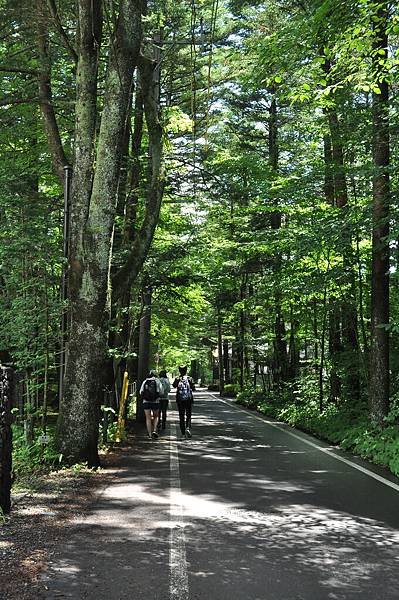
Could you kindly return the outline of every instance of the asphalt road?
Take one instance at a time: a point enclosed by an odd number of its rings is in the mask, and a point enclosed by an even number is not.
[[[132,452],[123,457],[118,476],[98,499],[92,512],[71,525],[68,544],[55,555],[45,576],[48,599],[64,598],[104,600],[399,600],[399,481],[360,461],[330,450],[327,445],[292,429],[271,423],[205,393],[196,393],[193,417],[193,439],[180,441],[176,435],[177,412],[170,411],[170,423],[165,436],[154,442],[146,440],[144,428]]]

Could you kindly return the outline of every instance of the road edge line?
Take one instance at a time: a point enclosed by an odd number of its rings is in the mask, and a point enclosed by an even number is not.
[[[214,395],[210,393],[209,395],[215,399],[220,401],[225,404],[232,407],[241,412],[287,434],[304,443],[318,450],[355,469],[385,485],[399,492],[399,485],[377,474],[372,471],[345,458],[339,455],[327,448],[324,448],[309,440],[286,429],[286,427],[275,422],[270,421],[266,418],[248,412],[243,408]]]

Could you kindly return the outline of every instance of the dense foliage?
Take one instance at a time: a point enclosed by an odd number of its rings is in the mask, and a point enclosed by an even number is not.
[[[76,285],[76,257],[96,269],[109,248],[110,263],[102,276],[99,295],[104,298],[97,330],[107,332],[105,379],[96,387],[94,399],[81,388],[88,407],[104,403],[102,388],[121,390],[121,372],[127,367],[131,380],[140,379],[150,365],[174,372],[178,363],[189,362],[197,377],[250,406],[304,428],[386,464],[397,474],[397,364],[399,301],[397,293],[398,221],[397,207],[399,106],[398,102],[399,14],[390,2],[307,0],[300,2],[212,2],[149,2],[146,16],[141,16],[143,62],[137,61],[123,117],[128,126],[108,151],[121,156],[114,166],[113,199],[92,197],[90,208],[98,219],[108,202],[114,206],[106,243],[97,255],[95,219],[83,234],[89,242],[80,247],[77,233],[70,259],[70,319],[76,318],[77,306],[87,308],[88,291]],[[20,374],[20,417],[44,415],[49,403],[57,409],[60,345],[63,202],[61,169],[75,157],[75,183],[84,179],[75,149],[82,149],[80,80],[83,51],[78,39],[83,17],[66,1],[58,13],[50,1],[37,12],[29,0],[6,2],[0,7],[4,32],[0,44],[2,142],[0,149],[0,347],[2,360],[13,364]],[[102,45],[95,49],[98,64],[91,155],[85,159],[95,181],[103,153],[100,134],[101,116],[109,100],[105,80],[112,65],[111,31],[117,31],[117,12],[130,2],[123,0],[99,16]],[[71,436],[69,447],[79,439],[81,459],[86,447],[71,416],[75,400],[69,393],[75,384],[68,373],[59,437]],[[75,324],[69,342],[75,367],[91,349],[79,345]],[[53,107],[57,130],[49,126],[48,106]],[[105,358],[105,344],[98,342],[98,356]],[[94,322],[94,303],[86,319]],[[151,63],[152,84],[145,83]],[[76,207],[79,189],[72,194]]]

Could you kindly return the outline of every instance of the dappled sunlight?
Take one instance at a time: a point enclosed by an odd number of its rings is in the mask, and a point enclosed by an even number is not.
[[[70,540],[63,556],[53,561],[47,580],[71,598],[95,597],[95,585],[87,573],[97,571],[102,591],[113,597],[112,581],[118,580],[126,593],[137,599],[146,597],[134,587],[134,581],[153,578],[154,569],[168,570],[171,532],[182,528],[186,544],[190,580],[211,589],[222,587],[232,599],[242,582],[250,581],[250,591],[244,600],[333,600],[362,599],[365,592],[376,599],[383,578],[386,599],[395,600],[399,565],[399,532],[376,506],[362,507],[343,479],[345,466],[296,441],[284,443],[284,434],[249,421],[245,414],[226,413],[226,425],[221,427],[220,410],[212,402],[196,402],[192,440],[179,442],[168,434],[151,444],[139,435],[135,452],[124,457],[115,483],[103,491],[90,515],[76,519],[71,526]],[[171,446],[178,449],[181,478],[181,491],[170,479],[169,458]],[[373,490],[377,483],[354,471],[351,475],[351,486],[358,477],[366,494]],[[106,579],[98,573],[101,557],[109,558]],[[160,598],[168,598],[167,581],[164,581]],[[176,421],[176,413],[172,409],[169,421]]]

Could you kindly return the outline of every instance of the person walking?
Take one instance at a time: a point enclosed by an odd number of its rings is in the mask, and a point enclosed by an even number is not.
[[[173,386],[176,390],[176,402],[179,414],[179,423],[182,436],[188,439],[192,437],[191,430],[192,406],[194,401],[193,392],[195,389],[194,383],[191,377],[187,376],[187,366],[183,365],[179,367],[179,376],[174,379]]]
[[[143,401],[143,405],[146,421],[146,426],[149,439],[154,439],[158,438],[157,428],[159,417],[161,390],[161,384],[154,371],[150,371],[147,378],[143,382],[140,389],[140,395]]]
[[[160,410],[160,417],[158,425],[158,428],[162,428],[164,431],[166,427],[167,411],[169,402],[169,397],[168,397],[171,387],[166,371],[162,370],[159,375],[159,380],[161,384]]]

